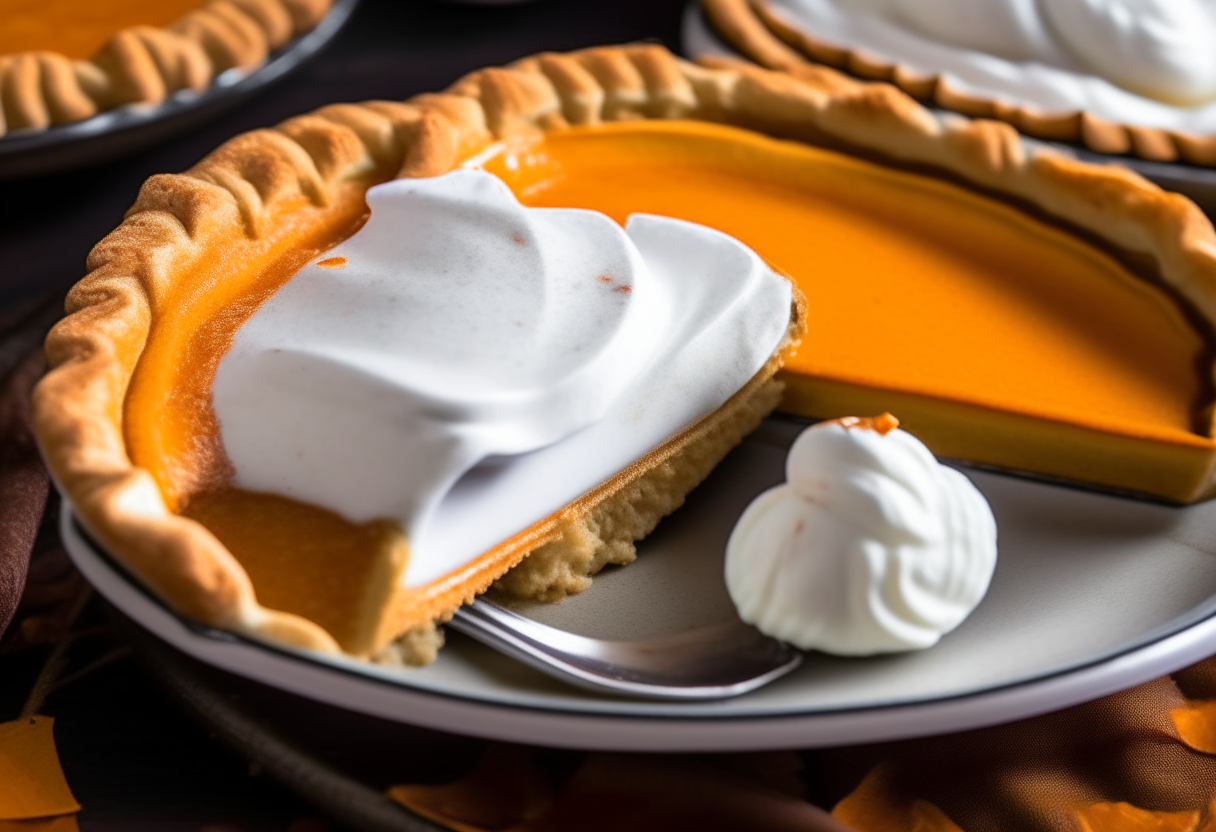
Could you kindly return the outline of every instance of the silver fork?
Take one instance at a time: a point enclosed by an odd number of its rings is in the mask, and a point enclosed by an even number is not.
[[[602,693],[659,699],[700,700],[727,698],[750,692],[790,672],[800,664],[802,657],[797,650],[765,635],[737,618],[663,638],[627,641],[602,640],[581,636],[536,622],[482,598],[459,609],[448,626],[564,682]]]

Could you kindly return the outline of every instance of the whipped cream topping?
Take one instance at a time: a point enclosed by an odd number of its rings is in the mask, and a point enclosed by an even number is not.
[[[768,0],[774,10],[791,24],[835,46],[850,48],[925,76],[942,74],[953,88],[965,93],[1019,105],[1044,113],[1089,112],[1112,121],[1198,133],[1216,132],[1216,3],[1208,0]]]
[[[886,415],[872,419],[844,419],[808,427],[793,444],[787,459],[787,483],[768,490],[754,500],[737,523],[728,542],[725,569],[728,590],[742,618],[768,634],[802,648],[846,655],[862,655],[927,648],[963,621],[983,598],[994,570],[997,554],[995,521],[986,500],[964,475],[940,464],[919,440],[898,428],[896,419]]]
[[[790,317],[791,286],[741,243],[713,229],[665,217],[633,215],[624,230],[605,215],[581,209],[526,209],[499,179],[481,170],[458,170],[437,178],[390,181],[367,192],[371,215],[362,229],[293,276],[244,323],[218,367],[211,394],[223,441],[239,488],[276,493],[333,510],[355,523],[387,518],[398,522],[411,541],[405,585],[418,587],[445,575],[560,508],[722,405],[763,366],[784,338]]]

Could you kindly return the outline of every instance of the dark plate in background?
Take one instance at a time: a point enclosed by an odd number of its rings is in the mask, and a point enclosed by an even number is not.
[[[336,0],[330,11],[316,27],[272,53],[264,64],[246,75],[234,69],[221,74],[203,92],[179,91],[157,105],[127,105],[80,122],[58,126],[35,132],[19,132],[0,137],[0,180],[26,178],[75,169],[113,159],[158,142],[211,119],[298,68],[332,40],[351,16],[359,0]]]

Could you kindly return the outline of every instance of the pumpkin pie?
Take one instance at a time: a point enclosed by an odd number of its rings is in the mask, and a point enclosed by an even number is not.
[[[733,47],[765,67],[795,71],[810,64],[830,66],[864,79],[890,82],[918,99],[969,116],[1004,120],[1031,137],[1081,143],[1095,152],[1132,155],[1155,161],[1216,165],[1216,63],[1210,59],[1210,41],[1216,34],[1216,14],[1202,0],[1164,0],[1150,4],[1089,3],[1072,0],[1032,5],[1004,0],[914,3],[884,0],[700,0],[710,25]]]
[[[16,131],[33,131],[84,120],[107,110],[130,104],[156,104],[176,91],[206,89],[216,76],[231,69],[250,71],[262,63],[270,52],[317,25],[332,5],[332,0],[118,0],[99,4],[80,0],[20,0],[6,5],[0,36],[0,136]]]
[[[657,46],[639,45],[543,55],[472,73],[445,91],[398,102],[335,105],[231,140],[186,173],[151,177],[122,225],[97,245],[47,346],[51,370],[35,393],[38,437],[55,478],[90,531],[144,582],[186,616],[252,636],[306,648],[418,661],[434,654],[433,624],[495,580],[500,591],[551,598],[579,590],[600,566],[632,559],[632,547],[775,402],[769,376],[784,361],[785,411],[815,419],[890,410],[939,455],[1185,503],[1216,493],[1216,441],[1212,438],[1212,321],[1216,319],[1216,233],[1196,206],[1125,171],[1091,166],[1025,145],[1009,125],[936,116],[891,86],[850,81],[830,71],[798,77],[728,61],[687,64]],[[401,532],[383,524],[357,524],[284,497],[230,488],[209,402],[211,379],[236,326],[299,270],[342,242],[365,219],[369,187],[396,177],[432,177],[461,167],[493,172],[528,206],[592,208],[618,220],[641,211],[696,222],[730,233],[795,282],[807,300],[773,359],[719,410],[551,516],[424,588],[401,589]]]

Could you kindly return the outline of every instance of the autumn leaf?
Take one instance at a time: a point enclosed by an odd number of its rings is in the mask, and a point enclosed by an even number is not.
[[[0,792],[0,821],[17,821],[35,818],[46,818],[78,812],[81,807],[72,795],[63,773],[53,739],[53,717],[35,716],[0,724],[0,782],[6,785]],[[26,829],[32,828],[23,825],[15,828]]]

